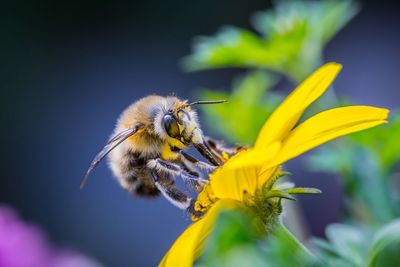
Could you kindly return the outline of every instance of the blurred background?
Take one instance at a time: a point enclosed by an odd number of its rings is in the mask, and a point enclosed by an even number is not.
[[[106,164],[100,164],[84,190],[79,191],[79,182],[89,163],[108,138],[121,111],[134,100],[151,93],[166,95],[174,93],[183,98],[196,99],[196,88],[203,85],[212,88],[229,88],[233,76],[242,70],[234,69],[185,73],[179,65],[180,58],[190,53],[190,45],[194,36],[214,34],[220,26],[228,24],[249,28],[249,14],[271,7],[270,1],[199,1],[195,2],[169,1],[64,1],[16,1],[1,3],[1,111],[2,124],[1,141],[1,156],[0,203],[7,204],[16,209],[24,220],[34,223],[45,229],[50,239],[59,246],[74,248],[108,266],[155,266],[172,243],[190,221],[185,215],[162,198],[149,200],[135,198],[124,192],[112,178]],[[334,85],[337,93],[351,99],[353,103],[395,108],[399,106],[400,35],[398,29],[400,25],[399,6],[390,1],[362,1],[362,11],[326,46],[324,54],[325,61],[335,61],[343,64],[344,68]],[[296,184],[318,187],[325,193],[319,196],[300,197],[300,203],[313,235],[323,236],[325,226],[340,219],[343,204],[341,198],[342,191],[335,176],[304,172],[301,158],[287,164],[287,168],[295,174]],[[288,93],[294,87],[284,79],[278,83],[278,89]]]

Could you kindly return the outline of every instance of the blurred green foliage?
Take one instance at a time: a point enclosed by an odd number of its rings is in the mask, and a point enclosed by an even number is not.
[[[339,175],[342,179],[349,209],[348,214],[348,219],[363,221],[378,224],[386,223],[395,218],[400,216],[399,195],[400,195],[399,182],[399,177],[396,173],[396,168],[400,159],[400,144],[399,140],[400,132],[400,113],[394,113],[390,119],[390,123],[385,125],[352,135],[348,138],[339,142],[334,142],[319,149],[308,158],[308,164],[311,170],[329,172]]]
[[[212,129],[225,137],[229,142],[252,145],[255,140],[258,132],[267,118],[282,99],[284,97],[277,93],[269,92],[269,89],[275,84],[276,80],[273,75],[269,75],[262,71],[253,71],[243,77],[234,80],[231,93],[215,91],[210,89],[203,89],[200,94],[202,99],[214,100],[221,99],[225,99],[229,101],[223,104],[208,106],[202,110],[206,115],[206,120],[209,125],[213,125]]]
[[[317,253],[324,261],[325,266],[358,267],[356,266],[383,267],[397,266],[400,261],[400,220],[398,219],[376,229],[368,225],[357,225],[333,224],[328,226],[326,230],[327,240],[317,239],[312,240],[318,249]]]
[[[267,118],[282,99],[282,95],[272,90],[279,78],[278,76],[267,72],[272,70],[290,78],[297,83],[301,81],[310,73],[319,66],[322,61],[322,54],[323,46],[359,11],[359,7],[354,1],[277,1],[275,9],[259,12],[253,15],[251,22],[259,34],[243,29],[232,27],[225,27],[213,37],[200,37],[194,42],[193,54],[185,57],[183,61],[185,69],[190,71],[226,67],[247,67],[253,69],[245,75],[234,80],[230,93],[222,92],[207,88],[200,90],[199,97],[203,99],[225,99],[229,101],[225,104],[205,107],[202,109],[206,114],[207,123],[218,133],[226,138],[230,142],[250,145],[254,143],[258,132]]]
[[[369,131],[364,132],[360,132],[350,137],[352,140],[369,150],[369,152],[375,155],[377,157],[375,159],[382,168],[385,173],[388,174],[393,171],[393,169],[400,159],[400,144],[399,140],[400,134],[400,113],[396,112],[398,113],[393,113],[390,119],[390,123],[381,127],[374,128]]]
[[[327,240],[314,239],[313,242],[317,248],[314,256],[280,224],[260,240],[247,214],[236,212],[226,212],[221,215],[209,240],[204,253],[197,266],[345,266],[396,266],[400,260],[400,221],[395,219],[400,216],[400,176],[397,169],[400,158],[400,112],[391,116],[389,124],[356,134],[344,139],[330,143],[319,149],[308,158],[307,164],[312,170],[334,173],[341,178],[345,192],[346,214],[344,220],[347,224],[340,223],[329,225],[326,230]],[[232,143],[253,145],[263,123],[282,99],[282,95],[272,90],[281,76],[288,78],[296,85],[315,69],[323,63],[323,47],[359,12],[359,5],[353,1],[326,1],[276,1],[274,9],[256,13],[250,18],[254,31],[226,25],[213,37],[198,37],[193,44],[193,53],[183,59],[183,67],[189,71],[232,67],[249,68],[245,75],[235,79],[229,92],[222,92],[207,88],[200,90],[199,97],[210,100],[227,99],[228,103],[203,108],[209,126]],[[334,91],[330,89],[328,97],[316,103],[312,112],[345,103],[334,95]],[[286,188],[283,183],[281,189],[277,184],[276,191],[270,192],[270,197],[293,199],[290,194],[301,193],[302,189]],[[316,189],[304,189],[305,192],[318,193]]]
[[[326,229],[326,234],[327,240],[315,238],[311,241],[318,247],[318,253],[324,261],[327,266],[355,267],[356,266],[365,266],[365,262],[367,258],[368,248],[372,235],[368,230],[360,226],[354,226],[336,223],[329,225]]]
[[[400,220],[398,219],[386,225],[377,232],[374,237],[372,245],[369,251],[368,264],[369,267],[376,267],[395,266],[400,263],[400,252],[399,254],[400,246]]]
[[[284,266],[322,266],[320,262],[279,222],[276,223],[274,230],[262,238],[257,237],[252,221],[252,217],[246,213],[241,211],[222,212],[208,241],[205,252],[196,265],[200,267],[216,266],[243,267],[241,266],[258,267],[265,266],[269,267]]]
[[[371,227],[367,225],[349,225],[336,223],[328,226],[326,230],[326,240],[315,238],[311,241],[315,247],[314,255],[298,241],[280,222],[276,223],[274,229],[261,238],[253,222],[254,218],[246,212],[240,211],[221,212],[214,229],[208,239],[204,254],[195,265],[199,267],[218,266],[234,266],[274,267],[278,266],[287,267],[295,266],[320,267],[324,266],[335,267],[356,267],[360,266],[377,267],[387,267],[396,266],[400,259],[400,220],[395,220],[379,228]]]
[[[359,7],[354,1],[276,1],[275,9],[259,12],[253,15],[251,22],[257,33],[241,28],[229,26],[223,27],[214,37],[198,37],[195,41],[193,47],[193,54],[184,58],[183,63],[185,68],[189,71],[226,67],[236,67],[265,68],[288,76],[297,82],[302,80],[322,62],[322,52],[324,45],[359,11]]]

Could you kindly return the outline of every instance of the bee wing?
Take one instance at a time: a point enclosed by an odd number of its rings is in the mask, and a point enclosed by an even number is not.
[[[81,190],[83,188],[85,184],[88,179],[90,174],[95,167],[100,163],[103,158],[107,155],[115,148],[124,141],[131,136],[137,132],[137,131],[142,127],[138,126],[137,127],[128,129],[118,133],[111,138],[103,148],[96,156],[91,163],[85,175],[81,181],[80,186]]]
[[[109,139],[107,143],[107,145],[112,143],[123,137],[131,131],[134,129],[128,129],[126,130],[125,130],[116,134]]]

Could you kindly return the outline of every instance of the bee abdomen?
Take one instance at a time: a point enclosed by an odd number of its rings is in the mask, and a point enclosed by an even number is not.
[[[147,179],[149,178],[148,176],[146,179],[142,179],[145,177],[142,176],[141,178],[136,180],[135,186],[133,191],[131,191],[133,194],[144,197],[155,197],[159,195],[161,193],[160,192],[152,181],[152,180]]]
[[[128,191],[134,195],[137,195],[143,197],[153,197],[158,196],[160,192],[155,185],[151,178],[150,171],[147,167],[146,163],[148,159],[145,158],[139,153],[127,150],[118,158],[112,158],[111,156],[110,166],[113,172],[121,186]]]

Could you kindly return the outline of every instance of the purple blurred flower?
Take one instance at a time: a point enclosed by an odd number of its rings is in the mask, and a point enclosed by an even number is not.
[[[23,222],[11,208],[0,205],[0,267],[101,267],[98,263],[79,253],[72,251],[52,248],[44,233],[37,227]]]

